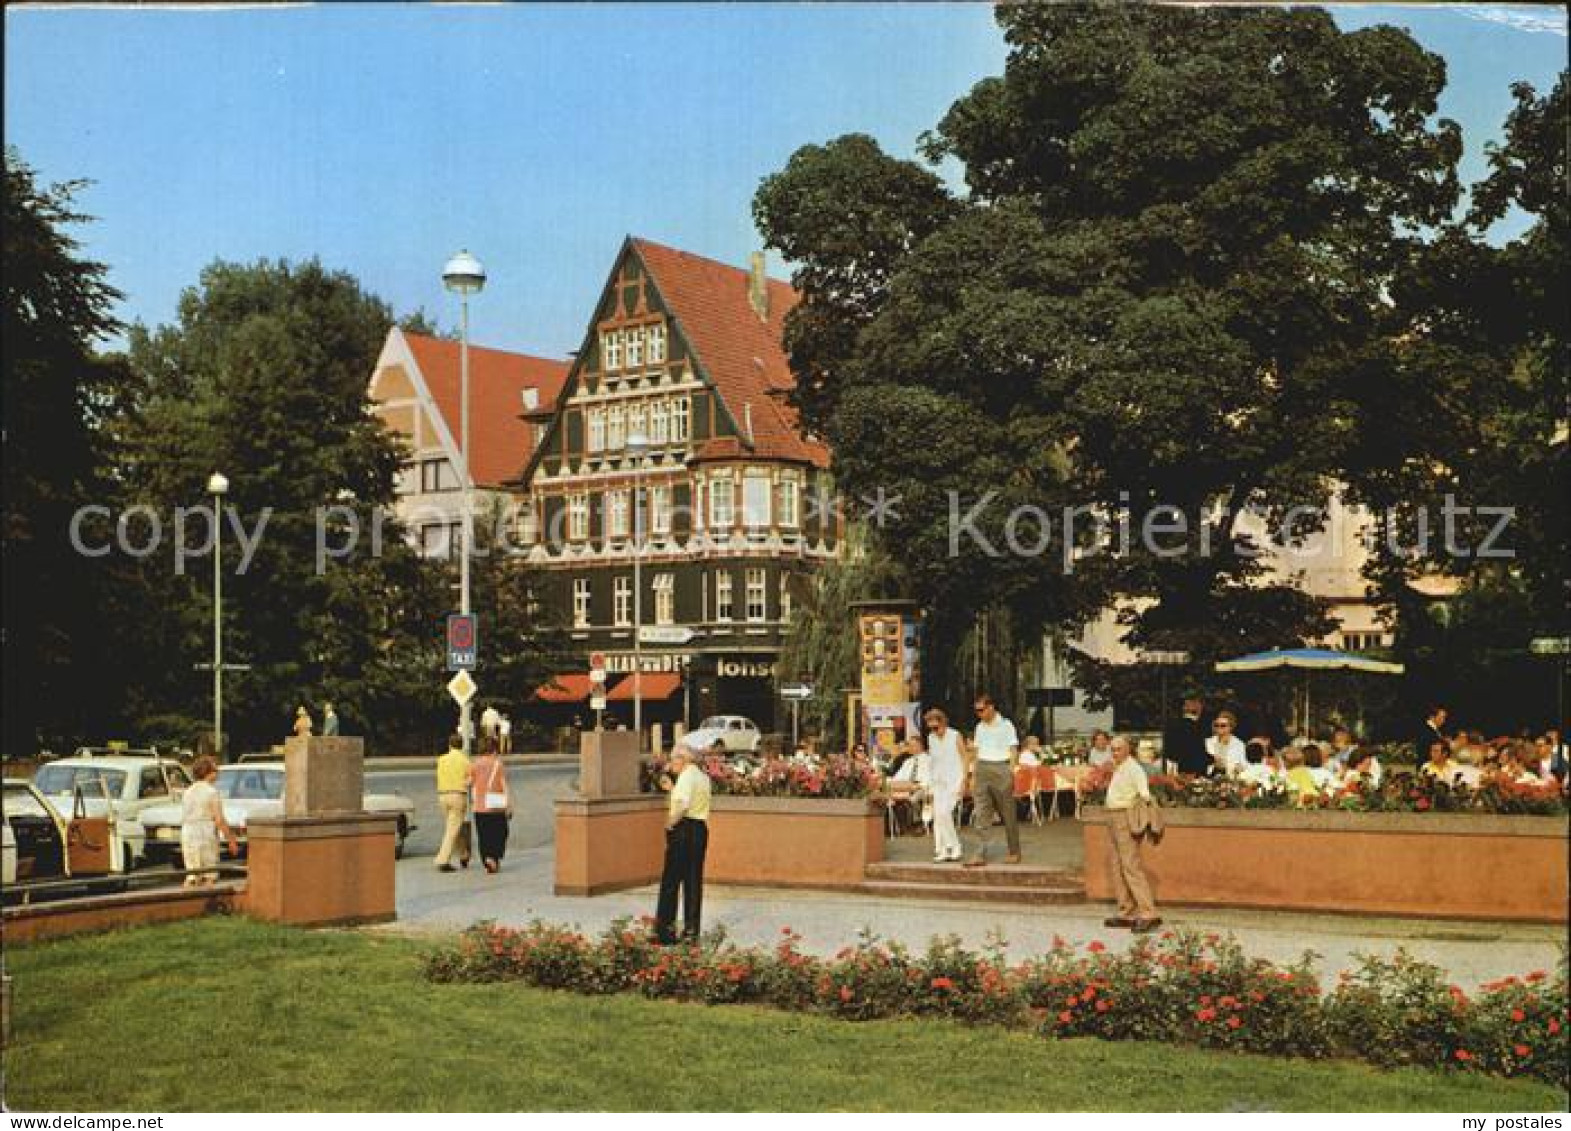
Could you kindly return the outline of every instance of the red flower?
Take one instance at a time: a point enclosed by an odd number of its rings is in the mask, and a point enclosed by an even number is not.
[[[1519,1023],[1525,1020],[1526,1015],[1524,1011],[1520,1009],[1514,1009],[1511,1014],[1511,1020]]]
[[[1102,942],[1093,940],[1087,947],[1088,951],[1092,953],[1103,953],[1107,948]]]
[[[1561,1027],[1558,1021],[1552,1018],[1548,1022],[1548,1031],[1551,1035],[1558,1034]]]
[[[1089,1002],[1089,1001],[1093,1000],[1096,994],[1096,990],[1094,986],[1087,986],[1082,995],[1085,1001]]]
[[[842,986],[839,991],[840,1000],[843,1002],[848,1002],[852,999],[853,993],[849,987]]]
[[[1459,1048],[1454,1053],[1455,1059],[1461,1062],[1468,1062],[1474,1059],[1471,1053],[1464,1049]]]
[[[1419,811],[1427,811],[1430,807],[1430,802],[1424,798],[1420,798],[1415,803],[1415,809]]]
[[[1058,1020],[1060,1024],[1066,1025],[1071,1023],[1073,1019],[1072,1013],[1066,1010],[1062,1012],[1058,1015]]]
[[[1196,1019],[1202,1022],[1209,1022],[1215,1019],[1216,1015],[1216,1010],[1209,1008],[1203,1008],[1196,1012]]]
[[[1111,1002],[1106,999],[1101,999],[1096,1002],[1095,1007],[1096,1011],[1100,1013],[1108,1011],[1111,1007]]]
[[[1242,1024],[1241,1018],[1236,1014],[1228,1017],[1226,1023],[1230,1029],[1238,1029]]]
[[[1517,1044],[1513,1046],[1514,1053],[1519,1057],[1525,1058],[1531,1055],[1531,1050],[1527,1045]]]
[[[932,978],[931,985],[932,988],[938,990],[951,990],[955,987],[953,981],[947,977],[940,977]]]

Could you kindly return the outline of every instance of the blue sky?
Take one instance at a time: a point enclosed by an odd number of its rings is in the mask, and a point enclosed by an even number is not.
[[[179,295],[212,259],[319,258],[349,272],[403,313],[422,306],[447,326],[456,323],[456,307],[440,286],[441,264],[462,245],[484,260],[492,281],[471,309],[476,342],[559,357],[575,347],[623,235],[636,234],[740,265],[759,243],[749,212],[755,186],[801,145],[860,130],[902,157],[976,79],[1002,71],[1006,50],[987,4],[798,4],[454,6],[366,5],[204,10],[7,8],[5,137],[46,180],[93,179],[77,203],[99,219],[77,233],[125,295],[121,317],[156,324],[173,320]],[[1482,172],[1482,141],[1497,134],[1517,78],[1547,89],[1566,60],[1566,20],[1558,6],[1347,6],[1335,9],[1344,27],[1398,22],[1447,59],[1451,81],[1441,112],[1462,121],[1468,140],[1465,180]]]

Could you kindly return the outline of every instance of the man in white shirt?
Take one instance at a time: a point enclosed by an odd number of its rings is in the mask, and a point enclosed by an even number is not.
[[[480,722],[482,734],[495,736],[499,730],[500,722],[500,713],[494,704],[487,706],[481,716]]]
[[[1147,775],[1133,756],[1129,740],[1121,736],[1112,739],[1110,746],[1115,768],[1103,803],[1109,812],[1109,829],[1115,861],[1114,874],[1119,909],[1118,915],[1105,921],[1108,927],[1128,927],[1137,933],[1148,932],[1160,924],[1140,857],[1138,843],[1128,821],[1128,811],[1140,798],[1150,803],[1151,797]]]
[[[672,753],[668,769],[675,777],[668,801],[665,857],[657,904],[655,939],[662,944],[674,944],[678,894],[680,889],[684,923],[683,938],[696,939],[700,934],[703,875],[708,837],[707,821],[710,811],[711,781],[697,763],[693,753],[685,743],[678,743]]]
[[[1206,741],[1206,750],[1217,775],[1236,776],[1244,770],[1248,763],[1245,743],[1235,735],[1237,718],[1231,711],[1223,711],[1217,715],[1212,724],[1212,735]]]
[[[999,714],[990,695],[978,695],[975,706],[979,721],[973,736],[970,773],[976,809],[978,841],[970,859],[965,862],[966,867],[985,867],[994,814],[1000,815],[1004,822],[1008,851],[1004,863],[1019,864],[1021,857],[1016,808],[1013,792],[1013,778],[1019,755],[1019,740],[1013,723]]]

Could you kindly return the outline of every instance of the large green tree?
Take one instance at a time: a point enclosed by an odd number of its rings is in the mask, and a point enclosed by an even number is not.
[[[855,135],[800,150],[755,196],[755,216],[767,241],[795,263],[803,298],[786,325],[802,418],[833,444],[839,481],[852,498],[884,488],[905,503],[878,533],[909,568],[912,591],[957,626],[986,605],[1006,606],[1019,627],[1071,626],[1115,597],[1147,599],[1130,607],[1128,640],[1137,646],[1188,647],[1200,664],[1231,648],[1290,643],[1325,630],[1324,608],[1291,586],[1267,584],[1250,524],[1260,515],[1287,538],[1314,532],[1337,485],[1404,464],[1408,442],[1397,407],[1432,394],[1398,378],[1389,287],[1429,227],[1445,221],[1457,202],[1458,127],[1434,118],[1444,62],[1390,26],[1343,33],[1323,10],[1196,9],[1127,5],[1005,5],[997,13],[1011,50],[1005,70],[962,97],[926,139],[926,157],[959,169],[966,191],[951,192],[935,173]],[[1066,505],[1133,522],[1128,552],[1076,558],[1060,518]],[[1005,515],[1024,502],[1043,506],[1053,526],[1044,539],[1032,517],[1016,521],[1016,543],[1040,556],[1004,549]],[[955,515],[996,489],[995,504],[970,527],[985,537],[954,544]],[[1142,544],[1143,521],[1173,519],[1169,505],[1186,514],[1187,530]]]
[[[104,602],[90,561],[71,548],[70,523],[78,508],[104,501],[108,483],[101,417],[119,373],[116,365],[97,356],[97,347],[119,327],[113,312],[119,293],[110,285],[106,266],[83,256],[72,229],[87,220],[72,204],[84,181],[43,187],[15,149],[6,148],[4,172],[4,505],[3,572],[5,640],[3,738],[7,754],[32,755],[40,746],[69,746],[113,723],[119,667],[104,647],[99,621]]]

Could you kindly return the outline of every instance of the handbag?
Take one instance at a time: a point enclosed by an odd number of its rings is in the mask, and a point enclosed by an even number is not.
[[[495,785],[496,773],[500,768],[499,764],[493,764],[487,791],[483,796],[484,807],[489,810],[501,810],[505,811],[508,807],[508,795],[504,792],[495,792]]]

